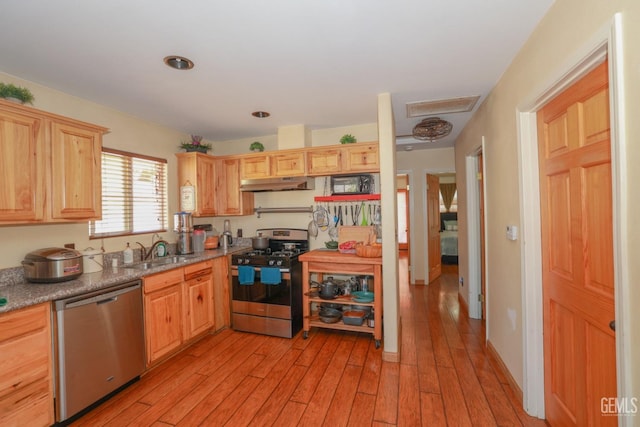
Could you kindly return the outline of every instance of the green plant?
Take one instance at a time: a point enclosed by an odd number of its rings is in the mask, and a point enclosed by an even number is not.
[[[10,83],[9,84],[1,83],[0,81],[0,98],[14,98],[18,99],[23,103],[33,104],[34,97],[30,90],[26,88],[20,87]]]
[[[191,142],[181,142],[180,148],[184,149],[189,152],[190,151],[194,151],[201,152],[205,153],[211,149],[211,144],[204,144],[200,141],[202,141],[203,137],[198,135],[191,135]]]
[[[353,135],[349,134],[344,134],[340,139],[340,143],[343,144],[355,143],[356,142],[356,138]]]
[[[251,143],[250,148],[251,151],[260,151],[260,152],[264,151],[264,147],[263,144],[257,141],[253,141],[255,142]]]

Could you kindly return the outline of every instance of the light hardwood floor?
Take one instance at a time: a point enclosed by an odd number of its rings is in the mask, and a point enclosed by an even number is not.
[[[494,369],[485,350],[483,323],[469,318],[460,309],[457,296],[457,267],[445,266],[443,276],[427,286],[408,286],[406,257],[400,257],[400,296],[402,350],[400,364],[382,361],[381,350],[376,350],[371,335],[327,330],[313,329],[306,341],[300,334],[292,340],[237,332],[229,330],[207,337],[145,375],[137,382],[75,422],[73,426],[173,426],[315,426],[520,426],[545,426],[545,422],[527,416],[504,377]]]

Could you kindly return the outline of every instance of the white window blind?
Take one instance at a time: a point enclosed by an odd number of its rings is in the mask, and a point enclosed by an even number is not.
[[[102,220],[89,222],[89,238],[97,238],[166,231],[168,221],[167,217],[166,170],[166,160],[103,148],[102,157]]]

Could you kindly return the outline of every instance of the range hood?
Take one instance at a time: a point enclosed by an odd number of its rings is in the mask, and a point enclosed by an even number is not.
[[[296,190],[311,190],[315,188],[315,178],[303,177],[283,177],[281,178],[251,179],[245,179],[241,180],[240,187],[240,191],[253,192],[275,191]]]

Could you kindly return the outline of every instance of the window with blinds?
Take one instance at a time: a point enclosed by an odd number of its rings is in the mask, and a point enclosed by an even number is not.
[[[168,222],[166,185],[167,177],[167,160],[104,148],[102,154],[102,220],[89,222],[89,238],[97,238],[166,231]]]

